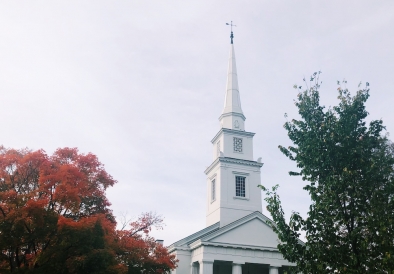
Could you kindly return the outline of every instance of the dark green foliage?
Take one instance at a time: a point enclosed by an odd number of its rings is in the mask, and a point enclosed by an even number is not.
[[[117,273],[110,270],[117,265],[113,252],[109,247],[105,240],[105,232],[99,220],[97,220],[93,227],[87,226],[84,228],[64,227],[59,238],[57,243],[53,245],[37,263],[39,267],[37,269],[34,273],[52,273],[65,274],[74,273],[78,274],[89,273],[101,274],[110,273]]]
[[[284,126],[293,145],[287,148],[279,146],[280,150],[289,158],[297,163],[298,172],[290,172],[289,175],[300,175],[307,183],[304,189],[308,191],[312,202],[309,208],[307,219],[302,218],[297,211],[293,213],[287,225],[277,191],[277,186],[270,191],[261,186],[267,195],[268,208],[276,225],[274,229],[282,242],[278,247],[286,259],[297,264],[295,271],[306,273],[394,273],[394,179],[394,146],[383,133],[385,129],[381,120],[374,120],[367,125],[365,120],[368,114],[365,108],[365,103],[369,96],[369,84],[363,89],[358,90],[353,98],[346,88],[338,87],[339,105],[325,110],[319,101],[319,73],[314,74],[311,79],[312,86],[299,94],[295,103],[302,118],[286,122]],[[304,244],[298,240],[301,230],[306,232],[306,243]]]

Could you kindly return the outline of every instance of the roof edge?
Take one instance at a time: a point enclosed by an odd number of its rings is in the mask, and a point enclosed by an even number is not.
[[[215,230],[219,229],[220,225],[220,223],[218,222],[214,224],[188,236],[168,246],[169,251],[171,252],[177,249],[183,245],[187,244],[205,236],[210,233],[214,232]]]

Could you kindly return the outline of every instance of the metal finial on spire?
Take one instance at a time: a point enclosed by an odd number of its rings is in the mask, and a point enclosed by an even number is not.
[[[236,25],[233,25],[232,20],[231,23],[226,23],[226,25],[230,25],[231,29],[231,35],[230,36],[231,40],[231,44],[233,44],[233,39],[234,37],[232,29],[233,26],[236,27]]]

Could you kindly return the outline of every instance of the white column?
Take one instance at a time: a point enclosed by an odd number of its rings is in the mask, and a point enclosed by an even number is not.
[[[199,273],[199,268],[198,270],[199,264],[196,262],[195,262],[191,264],[191,274],[199,274],[198,271]]]
[[[269,269],[269,274],[279,274],[279,267],[274,266],[270,266]]]
[[[242,274],[242,263],[238,262],[233,262],[232,273],[233,274]]]
[[[203,260],[201,261],[200,262],[200,273],[198,274],[213,274],[213,261],[209,260]]]

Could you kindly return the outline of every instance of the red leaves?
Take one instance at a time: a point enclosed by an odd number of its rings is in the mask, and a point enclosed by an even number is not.
[[[159,229],[163,229],[163,220],[161,216],[151,212],[147,212],[140,215],[136,220],[131,222],[128,229],[123,229],[127,226],[125,221],[121,230],[117,230],[114,239],[114,244],[117,256],[120,263],[127,266],[130,271],[137,273],[144,271],[147,273],[163,273],[175,268],[177,261],[173,255],[169,255],[167,249],[160,244],[156,243],[155,239],[149,235],[152,228]]]
[[[79,227],[87,226],[97,220],[97,216],[111,213],[108,208],[109,204],[103,190],[117,182],[111,176],[107,174],[95,155],[91,154],[79,154],[76,148],[57,149],[52,156],[48,156],[43,150],[33,151],[26,149],[21,150],[7,149],[0,147],[0,241],[1,257],[9,261],[11,269],[27,267],[26,263],[31,260],[32,254],[38,254],[51,244],[55,244],[61,225],[65,223]]]
[[[76,148],[57,149],[53,155],[49,156],[42,150],[37,151],[6,149],[0,145],[0,272],[41,268],[41,273],[90,273],[100,271],[100,273],[126,273],[131,269],[146,273],[162,273],[174,268],[176,264],[175,256],[169,255],[167,249],[157,243],[149,234],[152,228],[163,229],[162,217],[152,213],[144,213],[135,221],[130,223],[130,229],[117,231],[113,215],[108,207],[110,204],[105,195],[105,190],[117,182],[106,171],[94,154],[80,154]]]
[[[164,273],[176,267],[177,260],[176,260],[174,255],[170,255],[167,249],[160,244],[156,242],[154,238],[149,236],[149,233],[154,226],[157,229],[162,229],[163,225],[163,221],[161,217],[151,212],[147,213],[143,213],[136,221],[130,223],[130,229],[117,231],[116,236],[117,250],[117,254],[121,262],[137,272],[144,270],[148,273]]]
[[[162,217],[151,212],[147,212],[140,215],[139,218],[135,221],[130,223],[130,227],[129,231],[130,235],[133,235],[140,232],[147,234],[150,232],[153,227],[159,230],[163,229],[163,221]]]

